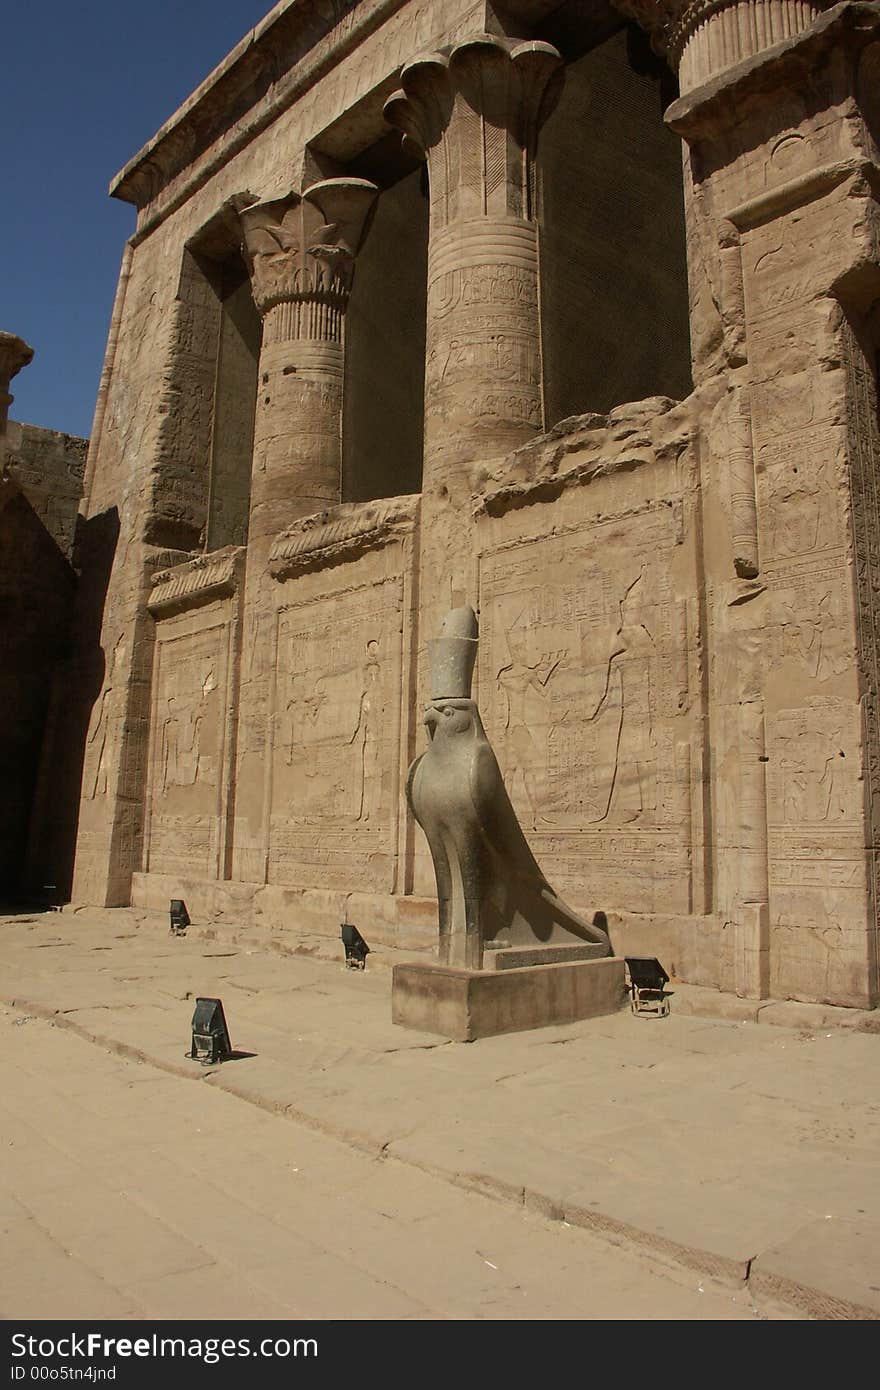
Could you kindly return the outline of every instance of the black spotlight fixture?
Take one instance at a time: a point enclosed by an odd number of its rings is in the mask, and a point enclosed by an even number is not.
[[[350,923],[344,922],[341,926],[341,939],[344,945],[346,968],[365,970],[366,957],[370,949],[356,927]]]
[[[624,957],[629,979],[629,990],[631,997],[631,1009],[634,1014],[652,1014],[659,1017],[663,1017],[669,1014],[669,1003],[663,986],[670,980],[668,974],[656,958],[640,958]]]
[[[171,899],[170,904],[170,932],[175,935],[184,935],[190,923],[190,918],[184,900],[180,899]]]
[[[197,998],[195,1010],[192,1019],[192,1042],[191,1051],[188,1056],[206,1066],[225,1061],[232,1055],[231,1043],[221,1000],[216,998]]]

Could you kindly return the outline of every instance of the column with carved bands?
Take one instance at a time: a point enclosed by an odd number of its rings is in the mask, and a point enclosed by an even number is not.
[[[828,8],[833,0],[613,0],[615,8],[636,21],[651,35],[653,45],[678,73],[681,93],[685,94],[725,69],[807,29],[819,13]]]
[[[341,501],[341,419],[344,367],[344,319],[352,284],[355,259],[378,188],[363,179],[335,178],[313,185],[301,198],[296,194],[246,209],[240,214],[254,299],[263,321],[255,422],[249,542],[264,544],[295,520]]]
[[[448,55],[433,52],[409,63],[401,73],[401,88],[385,103],[386,118],[404,133],[405,141],[427,160],[430,196],[425,423],[425,491],[444,487],[454,494],[468,481],[470,468],[522,444],[543,428],[535,175],[535,156],[539,129],[550,110],[562,77],[562,58],[550,44],[536,42],[519,43],[482,33],[456,45]]]

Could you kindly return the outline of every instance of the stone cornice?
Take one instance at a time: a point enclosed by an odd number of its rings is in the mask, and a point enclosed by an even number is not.
[[[410,495],[361,503],[348,503],[306,518],[276,538],[269,555],[269,570],[275,579],[284,580],[298,574],[355,559],[371,550],[387,545],[413,530],[418,514],[420,495]]]
[[[317,64],[312,80],[320,76],[323,68],[337,61],[369,31],[406,2],[402,0],[373,0],[365,6],[358,22],[347,22],[360,4],[358,0],[280,0],[267,16],[246,35],[111,182],[110,195],[143,208],[171,178],[189,164],[246,113],[261,102],[268,106],[265,125],[287,104],[273,99],[281,78],[296,64]]]
[[[197,557],[175,567],[157,572],[152,578],[153,589],[148,601],[148,609],[155,617],[163,617],[233,594],[240,585],[246,552],[245,547],[232,547]]]
[[[283,0],[230,54],[110,183],[110,195],[134,204],[140,215],[130,244],[137,246],[297,101],[329,79],[356,50],[369,53],[366,76],[360,69],[350,100],[362,103],[368,93],[377,92],[375,139],[381,136],[381,99],[405,62],[424,47],[451,43],[494,22],[491,0],[337,0]],[[559,0],[508,0],[503,11],[516,24],[532,25],[558,6]],[[316,141],[342,112],[320,102],[313,129],[303,130],[304,142]],[[383,28],[383,46],[366,47],[366,40]],[[292,151],[292,159],[299,159],[302,149]]]
[[[111,181],[109,195],[134,204],[141,213],[184,171],[208,154],[205,166],[166,207],[139,218],[137,240],[184,201],[191,189],[201,184],[406,5],[409,0],[282,0],[227,56],[163,126]],[[533,0],[525,8],[545,9],[540,0]]]
[[[34,355],[34,350],[21,338],[16,335],[4,331],[0,333],[0,391],[5,390],[11,380],[22,368],[30,363]]]
[[[618,406],[607,415],[591,414],[561,420],[553,429],[511,453],[471,497],[472,512],[475,517],[499,517],[512,510],[557,499],[567,489],[584,487],[600,478],[657,463],[677,460],[686,450],[693,428],[691,401],[679,402],[663,396]]]

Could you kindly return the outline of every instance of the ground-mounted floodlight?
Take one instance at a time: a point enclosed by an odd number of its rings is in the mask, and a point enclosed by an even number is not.
[[[346,968],[365,970],[365,961],[370,949],[356,927],[352,924],[345,922],[341,925],[341,939],[344,945]]]
[[[625,957],[625,964],[628,974],[628,985],[631,997],[631,1009],[634,1014],[651,1014],[660,1018],[669,1014],[669,1004],[664,988],[670,977],[656,958],[643,958]]]
[[[232,1054],[231,1043],[221,1000],[216,998],[197,998],[192,1021],[192,1048],[188,1056],[206,1066],[227,1060]]]
[[[184,900],[180,899],[171,899],[170,904],[170,932],[175,935],[183,935],[190,924],[190,918]]]

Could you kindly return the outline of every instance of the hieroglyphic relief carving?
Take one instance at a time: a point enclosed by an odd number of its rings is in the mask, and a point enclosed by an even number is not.
[[[841,549],[842,532],[835,472],[840,452],[840,432],[828,419],[829,404],[819,403],[813,373],[800,371],[762,382],[753,389],[753,417],[757,456],[766,480],[768,563],[778,569],[778,563],[789,557],[803,558],[816,552]]]
[[[375,888],[388,887],[394,853],[399,783],[400,622],[401,582],[394,578],[280,610],[278,617],[278,662],[276,678],[270,864],[272,882],[308,883],[318,864],[327,883],[345,879],[355,861],[360,881]]]
[[[774,326],[783,335],[794,330],[794,315],[812,300],[817,284],[834,280],[836,249],[834,244],[835,218],[830,209],[824,217],[820,208],[802,218],[797,214],[780,216],[745,231],[742,240],[745,308],[749,326],[750,348],[756,327],[762,337]]]
[[[837,245],[831,201],[822,220],[818,211],[780,215],[749,230],[743,237],[754,445],[757,469],[763,579],[769,588],[764,620],[766,668],[763,680],[769,701],[766,725],[767,869],[770,908],[771,988],[844,998],[850,991],[853,959],[864,947],[865,830],[861,724],[868,705],[860,709],[852,678],[855,646],[849,526],[857,537],[864,509],[845,473],[853,434],[866,438],[867,430],[845,429],[840,408],[840,350],[832,305],[815,300],[817,282],[831,281]],[[779,157],[795,161],[799,151],[790,146]],[[863,412],[866,421],[873,409],[867,397]],[[836,930],[823,929],[833,913]]]
[[[849,992],[852,960],[864,951],[866,871],[863,822],[864,790],[860,765],[861,717],[857,703],[840,699],[825,699],[817,695],[800,707],[779,711],[768,722],[767,765],[771,906],[772,984],[787,980],[788,988],[816,990],[819,986],[843,994]],[[825,935],[833,919],[840,931]]]
[[[849,611],[848,594],[840,574],[834,570],[824,579],[821,572],[812,568],[799,575],[788,570],[776,592],[779,621],[771,627],[769,649],[771,665],[785,667],[793,673],[821,682],[843,674],[852,666],[852,640],[848,636]]]
[[[203,779],[210,785],[217,784],[214,767],[206,776],[203,765],[202,732],[210,697],[218,687],[213,662],[208,662],[201,689],[201,697],[198,703],[191,699],[183,699],[178,695],[168,695],[161,730],[161,790],[164,795],[174,786],[190,786]]]
[[[829,998],[844,991],[857,994],[864,967],[843,917],[839,890],[820,893],[813,913],[798,911],[783,911],[779,915],[775,930],[774,969],[777,980],[811,980],[813,989],[820,998]]]
[[[225,710],[228,652],[228,623],[207,614],[208,627],[201,627],[198,614],[184,624],[160,634],[157,649],[152,737],[149,865],[152,871],[216,873],[224,751]]]
[[[772,826],[777,828],[805,826],[835,828],[858,827],[861,811],[857,730],[854,726],[853,705],[843,701],[822,701],[818,698],[814,704],[778,713],[771,721],[773,756],[770,761],[770,783],[769,806]]]
[[[429,279],[426,360],[426,422],[459,419],[492,426],[493,421],[519,422],[526,436],[541,428],[540,365],[540,345],[538,333],[537,260],[533,264],[510,266],[471,265],[447,270],[440,269]],[[489,231],[505,241],[503,225],[490,224]]]
[[[672,875],[687,880],[690,833],[689,741],[673,731],[688,705],[687,618],[670,585],[668,555],[676,540],[671,515],[665,508],[629,518],[627,530],[611,521],[560,537],[546,537],[485,555],[481,559],[481,608],[484,635],[480,682],[481,702],[509,793],[521,823],[541,841],[543,835],[561,860],[563,875],[595,878],[610,843],[623,828],[634,832],[638,855],[653,851]],[[605,558],[613,542],[625,548],[625,561],[616,547],[613,568]],[[619,880],[619,870],[608,865],[607,887]]]

